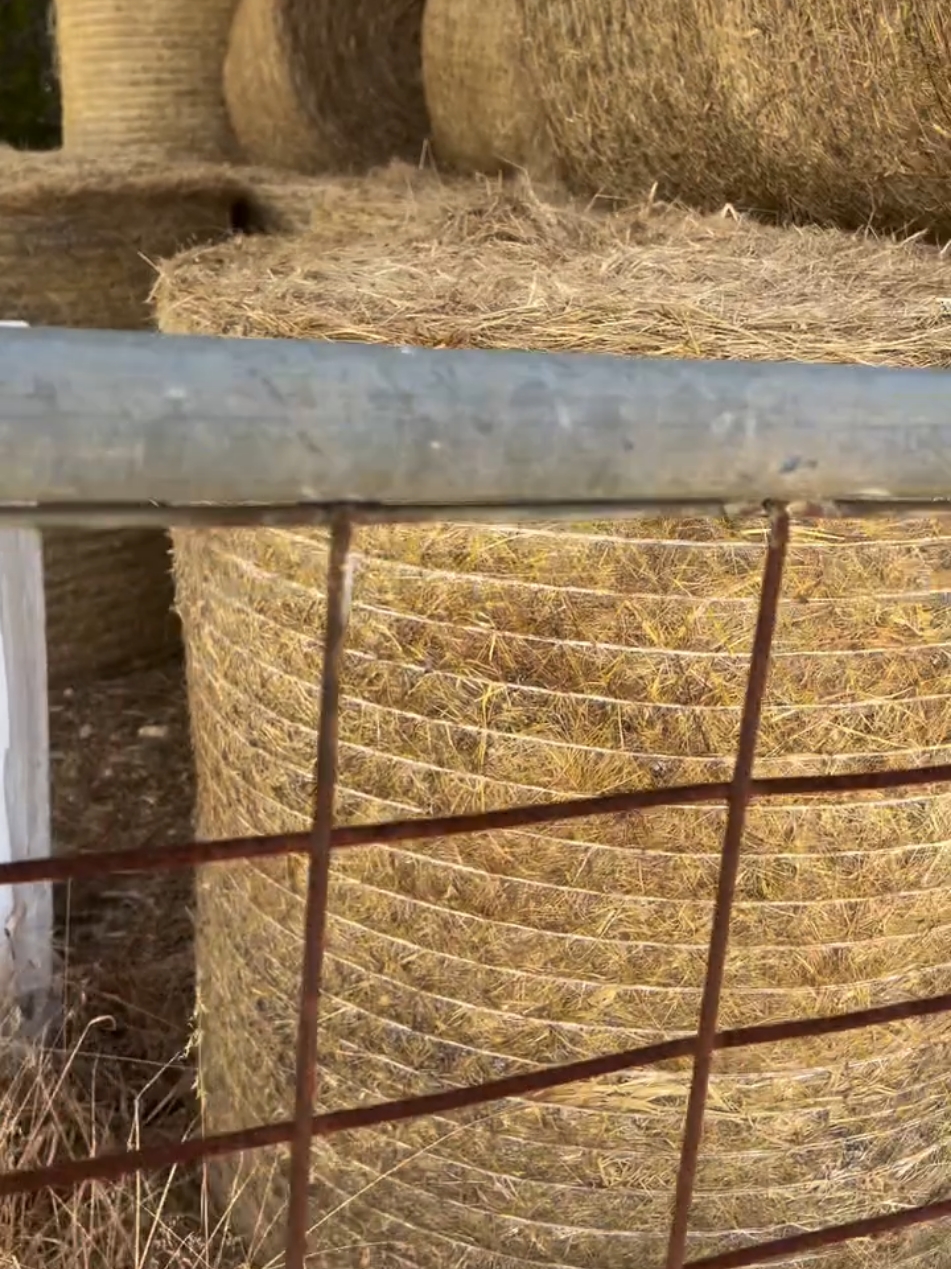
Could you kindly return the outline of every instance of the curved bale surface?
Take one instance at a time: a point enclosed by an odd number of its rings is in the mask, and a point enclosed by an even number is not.
[[[243,198],[243,186],[217,168],[111,164],[71,159],[60,152],[32,154],[10,151],[0,154],[0,317],[42,325],[112,329],[146,329],[152,324],[148,298],[155,276],[155,261],[197,241],[220,240],[229,233],[234,208]],[[55,683],[112,673],[159,659],[181,644],[173,612],[168,535],[159,531],[102,531],[46,530],[44,536],[49,674]]]
[[[780,0],[649,0],[634,7],[624,0],[520,0],[529,41],[528,57],[544,100],[555,148],[572,185],[581,192],[641,196],[656,183],[661,193],[713,211],[727,201],[745,209],[854,228],[871,225],[887,230],[922,228],[947,237],[951,223],[945,191],[951,174],[951,151],[947,139],[951,50],[951,12],[937,0],[916,0],[899,6],[883,0],[826,0],[792,5]]]
[[[168,535],[153,530],[87,531],[44,530],[43,550],[48,679],[52,685],[68,685],[114,675],[161,662],[181,648],[180,626],[175,613]]]
[[[541,101],[525,60],[519,0],[427,0],[423,18],[422,39],[423,80],[435,155],[438,161],[462,170],[490,173],[519,169],[540,180],[557,174]]]
[[[234,157],[234,140],[229,125],[221,85],[223,61],[236,0],[55,0],[55,17],[63,116],[63,146],[70,152],[92,156],[126,153],[136,159],[147,152],[171,158],[218,160]]]
[[[293,0],[241,0],[225,61],[224,87],[232,125],[247,160],[306,172],[364,170],[396,158],[418,161],[429,129],[423,92],[420,45],[423,0]]]
[[[365,821],[731,776],[764,551],[761,524],[657,520],[569,525],[380,527],[358,531],[353,623],[344,665],[339,816]],[[949,354],[933,308],[947,266],[928,248],[637,209],[608,217],[540,202],[522,189],[446,183],[446,216],[341,247],[322,236],[197,251],[165,265],[156,295],[162,330],[666,355],[946,364]],[[321,1036],[319,1106],[327,1109],[443,1088],[694,1031],[725,812],[694,806],[528,831],[345,852],[334,862]],[[382,1266],[621,1266],[662,1264],[689,1080],[688,1065],[673,1063],[526,1100],[314,1141],[312,1250],[325,1264],[356,1265],[368,1243]],[[717,1057],[688,1244],[691,1256],[928,1200],[947,1187],[948,1018],[731,1053]],[[948,989],[951,794],[928,787],[915,792],[754,805],[746,834],[722,1015],[725,1027],[854,1009]],[[759,775],[861,770],[944,760],[951,699],[947,591],[950,527],[923,519],[796,524],[757,765]],[[203,837],[307,828],[311,803],[327,538],[315,530],[177,532],[176,576],[185,634]],[[305,877],[299,858],[204,871],[198,908],[203,1086],[208,1127],[220,1131],[290,1113]],[[215,1170],[218,1189],[261,1256],[279,1251],[287,1156],[276,1151]],[[941,1265],[944,1232],[932,1227],[821,1254],[810,1265]],[[391,198],[368,181],[364,202]]]
[[[729,198],[730,174],[743,158],[730,158],[725,147],[743,142],[740,137],[724,133],[722,96],[715,72],[715,38],[722,17],[711,21],[703,0],[642,0],[636,7],[625,0],[518,0],[526,39],[523,54],[544,111],[554,151],[567,184],[576,192],[628,199],[641,198],[657,184],[661,197],[682,199],[700,208],[717,210]]]
[[[246,159],[280,168],[308,172],[320,171],[331,163],[331,152],[322,130],[312,125],[288,72],[289,52],[279,7],[273,0],[239,0],[229,39],[223,73],[224,94],[231,124]]]

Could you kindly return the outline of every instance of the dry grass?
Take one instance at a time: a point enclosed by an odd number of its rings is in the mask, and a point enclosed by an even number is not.
[[[180,257],[161,271],[156,292],[160,321],[166,330],[409,343],[441,347],[531,348],[628,354],[928,365],[948,365],[948,321],[937,302],[948,290],[948,265],[937,252],[914,242],[903,245],[813,228],[782,230],[724,216],[698,217],[662,206],[638,205],[611,215],[538,199],[521,183],[447,181],[397,168],[363,186],[354,181],[338,187],[336,215],[327,223],[316,212],[310,241],[249,240]],[[361,230],[345,250],[339,236],[350,209]]]
[[[57,893],[57,926],[67,1010],[63,1028],[42,1052],[3,1039],[0,1087],[0,1169],[38,1166],[65,1155],[76,1157],[157,1140],[177,1139],[198,1126],[190,1036],[194,991],[191,878],[184,874],[153,877],[107,877]],[[59,688],[51,694],[54,848],[63,854],[116,845],[179,842],[189,836],[192,787],[184,692],[180,666],[80,688]],[[227,1225],[208,1216],[200,1176],[179,1172],[131,1178],[113,1185],[89,1184],[73,1195],[64,1192],[0,1201],[0,1264],[9,1269],[240,1269],[247,1263]]]
[[[651,0],[634,7],[621,0],[592,5],[585,0],[522,0],[535,90],[544,98],[552,137],[571,184],[581,192],[641,197],[656,181],[665,197],[678,197],[710,210],[729,200],[745,208],[857,227],[871,222],[881,228],[926,227],[947,238],[951,228],[944,191],[951,168],[951,94],[946,87],[951,55],[951,21],[939,0],[849,0],[790,5],[781,0]]]
[[[353,626],[345,661],[339,811],[346,820],[483,808],[519,801],[729,776],[765,544],[760,523],[650,520],[618,524],[377,528],[358,535]],[[946,291],[947,265],[932,248],[822,231],[788,231],[643,205],[608,215],[539,199],[526,186],[394,177],[340,186],[333,212],[295,242],[244,241],[192,253],[165,265],[156,291],[161,328],[184,332],[670,355],[947,365],[947,332],[935,300]],[[716,807],[683,807],[603,822],[347,853],[334,866],[319,1100],[327,1107],[459,1084],[694,1029],[724,812]],[[678,1063],[499,1107],[328,1140],[314,1147],[315,1263],[402,1266],[651,1265],[661,1260],[689,1073]],[[933,1198],[947,1185],[948,1021],[934,1020],[867,1034],[731,1054],[717,1061],[692,1221],[692,1254]],[[750,817],[722,1015],[725,1026],[858,1007],[946,989],[951,953],[948,793],[928,788],[914,794],[758,805]],[[951,731],[947,524],[923,520],[797,524],[758,763],[761,774],[850,770],[943,760]],[[306,827],[311,802],[327,542],[320,532],[261,530],[177,534],[176,569],[187,642],[201,831],[207,836]],[[198,891],[203,1057],[207,1112],[216,1129],[289,1112],[304,876],[297,861],[206,872]],[[925,1228],[889,1243],[830,1252],[823,1265],[941,1264],[941,1234]],[[284,1157],[256,1159],[237,1216],[246,1228],[278,1218],[284,1194]],[[339,227],[360,195],[366,231],[342,244]]]
[[[286,166],[303,172],[362,170],[396,157],[418,160],[428,132],[421,65],[422,0],[353,0],[342,6],[334,0],[241,0],[226,61],[225,88],[231,119],[244,152],[251,161]]]
[[[84,532],[47,530],[43,537],[44,577],[49,680],[59,685],[85,681],[164,661],[181,649],[180,626],[172,610],[174,595],[169,563],[169,541],[166,534],[149,530]]]
[[[287,33],[282,18],[283,8],[273,0],[239,0],[229,37],[223,72],[223,87],[231,124],[246,160],[304,173],[321,171],[333,165],[325,129],[315,125],[306,112],[301,96],[288,71]]]

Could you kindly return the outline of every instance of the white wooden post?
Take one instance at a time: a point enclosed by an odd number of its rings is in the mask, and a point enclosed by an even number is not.
[[[44,586],[41,533],[34,529],[0,529],[0,771],[0,862],[47,856],[51,850],[50,776]],[[0,1009],[7,1020],[19,1011],[22,1032],[37,1035],[58,1010],[53,988],[53,911],[51,883],[0,887]],[[27,324],[20,322],[0,322],[0,326]]]
[[[0,862],[48,856],[51,848],[46,640],[41,533],[36,529],[0,529],[0,760],[4,779],[0,799]],[[0,1008],[8,1018],[12,1007],[18,1005],[25,1033],[38,1033],[55,1012],[57,1003],[53,998],[53,932],[52,885],[40,883],[0,887]]]

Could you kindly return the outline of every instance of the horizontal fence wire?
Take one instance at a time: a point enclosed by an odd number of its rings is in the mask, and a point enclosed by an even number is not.
[[[434,817],[415,817],[333,828],[330,845],[334,851],[368,845],[387,845],[550,824],[581,818],[629,813],[666,807],[725,802],[731,789],[730,782],[704,782],[559,801],[518,805],[485,812]],[[109,875],[176,871],[204,865],[309,852],[310,831],[201,841],[163,846],[94,851],[76,857],[27,859],[0,864],[0,885],[46,881],[67,882]],[[817,796],[928,787],[951,782],[951,763],[919,767],[828,775],[758,778],[751,780],[751,795],[756,799]]]
[[[0,1197],[51,1189],[68,1190],[93,1181],[108,1182],[139,1171],[191,1164],[239,1151],[291,1144],[291,1156],[285,1269],[303,1269],[306,1260],[310,1148],[312,1138],[478,1106],[504,1098],[530,1096],[569,1084],[678,1058],[692,1058],[693,1068],[665,1269],[735,1269],[782,1260],[854,1239],[876,1237],[951,1215],[951,1198],[895,1212],[830,1226],[689,1261],[684,1260],[695,1171],[702,1138],[707,1087],[714,1052],[845,1032],[951,1012],[951,993],[837,1015],[718,1030],[717,1017],[746,813],[751,800],[915,788],[951,782],[951,764],[830,776],[754,778],[752,772],[789,537],[790,509],[774,506],[733,779],[510,807],[474,814],[411,818],[350,827],[333,825],[341,664],[350,608],[350,546],[353,528],[363,517],[338,510],[331,521],[314,818],[310,832],[95,852],[74,858],[21,860],[0,865],[0,885],[42,881],[69,881],[119,873],[155,872],[298,853],[308,858],[303,964],[301,975],[294,1118],[228,1132],[0,1173]],[[573,819],[711,802],[726,803],[727,816],[697,1033],[659,1043],[453,1089],[321,1114],[312,1113],[317,1081],[317,1036],[330,863],[335,850],[555,823]]]

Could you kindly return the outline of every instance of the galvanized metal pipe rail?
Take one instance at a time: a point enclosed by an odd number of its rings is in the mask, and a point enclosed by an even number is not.
[[[361,507],[368,516],[435,514],[449,508],[511,517],[563,505],[563,513],[666,503],[742,507],[770,501],[817,504],[873,499],[928,501],[951,496],[951,371],[769,363],[708,362],[511,352],[428,350],[336,343],[184,337],[48,329],[0,330],[0,501],[8,517],[37,520],[22,504],[44,504],[43,521],[219,520],[224,514],[206,504],[243,503],[227,520],[320,519],[341,503]],[[278,513],[247,504],[281,504]]]

